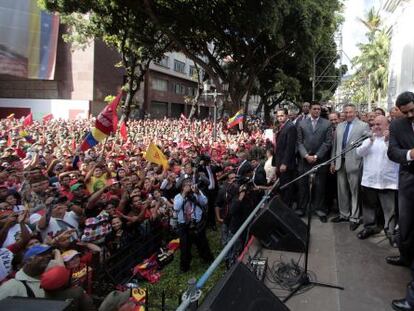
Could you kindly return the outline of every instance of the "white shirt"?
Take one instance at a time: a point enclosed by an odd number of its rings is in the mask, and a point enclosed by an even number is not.
[[[79,223],[79,216],[78,216],[72,211],[68,212],[66,212],[63,219],[59,219],[54,217],[51,217],[48,225],[45,229],[41,230],[39,230],[41,234],[43,240],[45,240],[47,236],[52,237],[54,237],[60,233],[66,230],[71,229],[73,228],[78,229]],[[74,236],[75,238],[75,233]]]
[[[21,231],[20,224],[16,223],[18,224],[16,224],[9,228],[6,239],[5,240],[2,246],[4,248],[6,248],[11,245],[17,242],[17,240],[20,240],[21,238]],[[31,235],[32,232],[31,229],[26,225],[25,225]]]
[[[412,159],[410,154],[411,150],[408,150],[406,156],[407,161],[409,162],[414,160],[413,157]],[[413,132],[414,130],[414,121],[412,124]]]
[[[397,190],[398,188],[399,164],[391,161],[387,156],[388,142],[385,142],[384,137],[376,137],[372,143],[370,139],[366,139],[361,146],[356,149],[356,153],[363,158],[363,172],[361,184],[363,186],[376,189],[390,189]]]
[[[264,165],[264,169],[266,173],[266,178],[268,183],[272,181],[274,178],[276,174],[276,167],[272,166],[272,160],[273,156],[269,158],[268,158],[265,163]]]

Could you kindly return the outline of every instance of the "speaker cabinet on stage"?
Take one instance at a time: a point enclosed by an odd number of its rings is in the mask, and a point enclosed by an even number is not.
[[[258,215],[252,223],[250,227],[250,234],[253,234],[262,244],[265,248],[273,250],[280,250],[296,252],[304,252],[306,243],[307,225],[294,213],[295,212],[283,203],[277,195]]]
[[[15,297],[8,297],[0,301],[0,310],[9,311],[45,311],[43,310],[52,311],[60,311],[73,310],[72,301],[72,299],[64,300],[55,300],[43,298],[37,298]]]
[[[253,273],[242,263],[238,262],[230,269],[208,294],[201,306],[196,310],[201,311],[257,311],[290,311],[263,283],[257,279]]]

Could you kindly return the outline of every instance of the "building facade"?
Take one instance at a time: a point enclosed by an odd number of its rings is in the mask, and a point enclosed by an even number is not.
[[[116,95],[125,81],[125,70],[114,66],[121,60],[119,53],[105,45],[101,40],[95,40],[82,49],[77,49],[62,40],[62,35],[66,30],[64,26],[60,24],[58,41],[56,51],[56,62],[54,80],[40,80],[21,78],[9,75],[0,75],[0,99],[37,99],[52,100],[59,99],[88,101],[90,105],[89,113],[95,115],[101,111],[105,105],[104,98],[109,95]],[[138,117],[141,112],[155,118],[172,117],[180,117],[181,114],[188,115],[191,108],[190,104],[186,103],[185,98],[195,96],[198,86],[197,79],[193,78],[195,69],[194,64],[181,53],[173,52],[167,54],[160,62],[151,64],[143,82],[133,100],[135,109],[132,113],[132,117]],[[201,98],[199,117],[209,117],[210,110],[208,106],[212,99]]]
[[[412,30],[414,27],[414,0],[402,1],[404,0],[388,0],[384,5],[384,10],[387,14],[387,20],[392,30],[391,35],[389,71],[388,96],[387,104],[389,109],[394,105],[397,95],[405,91],[414,91],[414,37],[412,34]]]

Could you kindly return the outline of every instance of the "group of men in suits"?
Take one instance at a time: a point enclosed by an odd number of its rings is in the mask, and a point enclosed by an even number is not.
[[[329,172],[336,175],[339,215],[331,219],[332,223],[349,222],[350,230],[355,231],[360,224],[361,208],[361,193],[362,162],[368,153],[366,149],[381,143],[381,149],[375,149],[374,153],[382,149],[383,155],[373,155],[379,157],[384,156],[390,165],[396,165],[399,176],[394,175],[398,188],[393,192],[398,194],[396,213],[398,215],[399,239],[398,244],[400,255],[386,257],[387,263],[394,265],[411,266],[413,279],[408,286],[406,298],[392,301],[393,310],[414,311],[414,210],[411,201],[414,197],[414,92],[404,92],[397,97],[396,105],[402,113],[402,117],[394,118],[390,125],[384,116],[374,117],[372,133],[369,124],[358,119],[356,108],[352,103],[345,106],[343,111],[345,122],[336,122],[339,116],[334,113],[329,116],[332,122],[320,117],[321,105],[317,103],[310,104],[309,113],[301,115],[301,119],[295,122],[289,121],[286,109],[278,109],[275,114],[279,124],[276,130],[274,162],[281,185],[290,181],[298,174],[304,173],[330,158],[336,157],[328,169],[323,166],[316,170],[312,180],[312,188],[309,187],[309,178],[303,178],[298,184],[299,196],[296,211],[299,215],[304,215],[308,206],[310,188],[312,191],[311,210],[317,214],[322,222],[327,222],[327,206],[325,202],[326,182]],[[390,189],[373,189],[363,187],[366,191],[362,191],[363,213],[376,212],[365,209],[370,201],[377,195],[377,205],[382,205],[381,197],[388,193]],[[294,200],[290,187],[281,192],[282,199],[291,207]],[[359,239],[367,237],[370,232],[364,224],[364,228],[358,235]],[[363,138],[368,140],[358,149],[352,147]],[[381,172],[381,168],[369,168]],[[382,208],[390,209],[389,205]]]
[[[282,186],[300,174],[304,173],[334,156],[339,156],[331,167],[321,165],[311,176],[311,184],[308,176],[299,180],[298,185],[299,195],[295,212],[302,217],[309,206],[319,217],[322,222],[326,222],[329,210],[326,201],[326,190],[329,171],[337,174],[338,186],[338,198],[340,215],[332,219],[333,222],[350,221],[350,230],[355,230],[359,225],[359,208],[358,201],[360,178],[361,157],[357,156],[354,150],[341,155],[343,150],[349,149],[353,142],[369,131],[369,125],[356,118],[356,107],[351,104],[345,106],[344,110],[346,117],[346,122],[339,123],[337,127],[327,119],[321,117],[321,103],[310,103],[307,114],[301,114],[301,119],[296,119],[295,123],[289,120],[287,110],[283,108],[276,110],[276,116],[279,125],[276,130],[275,139],[274,164]],[[292,207],[294,199],[292,193],[294,184],[281,192],[281,196],[285,203]],[[311,195],[311,202],[308,201]]]

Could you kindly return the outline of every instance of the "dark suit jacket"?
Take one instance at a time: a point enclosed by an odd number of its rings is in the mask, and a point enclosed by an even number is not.
[[[414,148],[414,131],[411,123],[409,119],[403,118],[393,120],[390,126],[390,133],[388,153],[388,157],[393,161],[400,164],[400,187],[403,186],[404,187],[408,185],[414,186],[414,161],[408,162],[406,156],[407,158],[407,153],[410,149]]]
[[[244,163],[242,162],[236,170],[237,175],[240,176],[246,176],[248,173],[253,171],[253,168],[250,162],[249,161],[245,161]]]
[[[255,167],[254,174],[254,179],[253,181],[255,185],[259,186],[263,186],[267,185],[267,182],[266,173],[264,169],[264,165],[262,162],[261,165],[260,163],[256,169]]]
[[[289,119],[285,124],[281,130],[276,133],[276,141],[275,152],[272,161],[272,166],[278,167],[283,164],[287,166],[289,171],[295,169],[296,165],[296,151],[297,133],[297,129],[295,125]]]
[[[329,158],[330,152],[332,144],[332,127],[331,123],[327,119],[319,118],[314,132],[312,125],[311,119],[307,119],[300,122],[297,128],[298,132],[298,138],[297,142],[298,146],[298,151],[300,155],[300,158],[304,159],[307,154],[312,155],[316,155],[318,159],[318,163]]]
[[[217,190],[219,189],[219,185],[217,179],[216,173],[219,172],[223,170],[221,166],[217,165],[215,165],[211,164],[210,166],[214,181],[215,187],[216,188],[212,190]],[[200,172],[204,173],[206,178],[208,179],[209,177],[206,166],[202,166],[201,168],[200,166],[199,172]],[[209,185],[209,182],[208,183]]]

